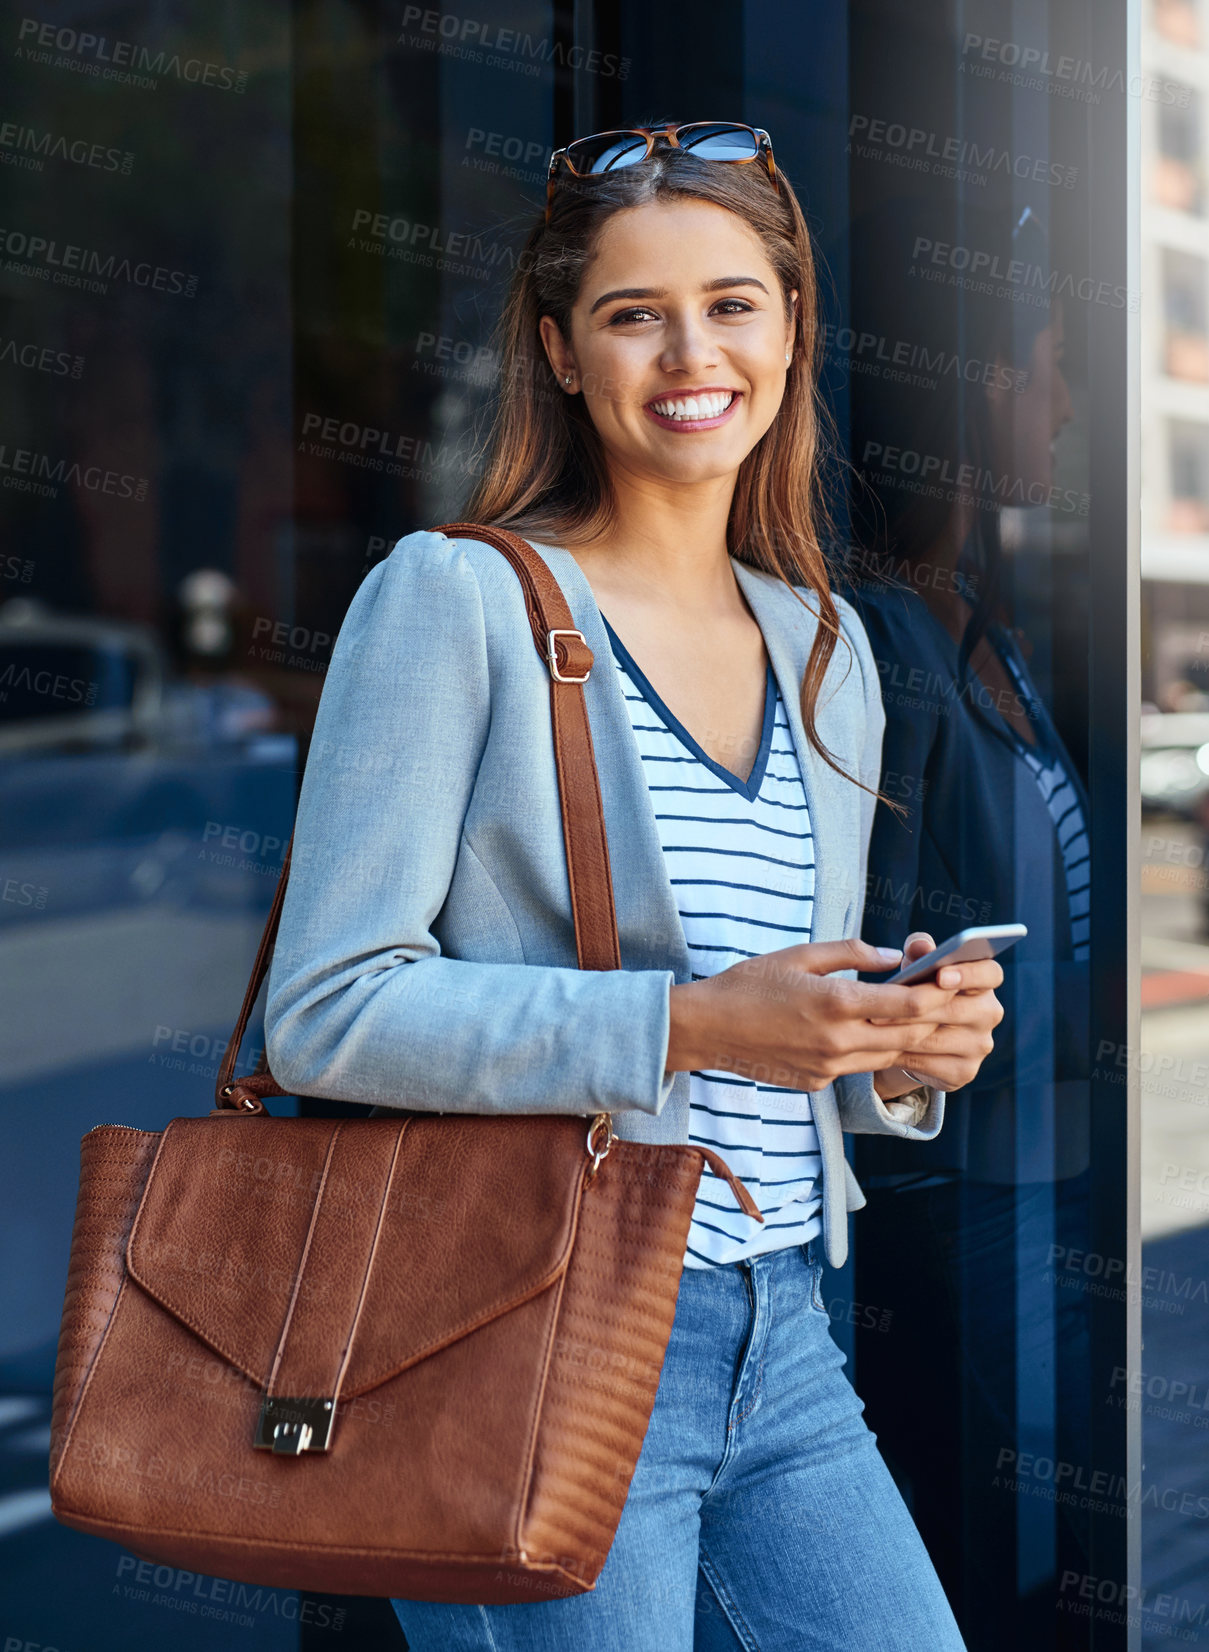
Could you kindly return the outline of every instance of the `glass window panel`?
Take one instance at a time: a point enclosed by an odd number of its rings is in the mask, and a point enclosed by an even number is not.
[[[1127,335],[1140,300],[1125,255],[1129,121],[1146,122],[1154,196],[1167,212],[1202,212],[1202,77],[1147,70],[1155,96],[1135,95],[1124,0],[1051,0],[1025,11],[867,0],[830,8],[708,0],[691,14],[630,0],[515,1],[462,14],[340,0],[245,0],[216,7],[174,0],[11,24],[6,118],[29,137],[6,147],[0,458],[0,756],[7,799],[0,826],[12,1138],[0,1179],[0,1239],[15,1260],[0,1293],[0,1623],[38,1646],[231,1645],[232,1626],[179,1608],[180,1592],[128,1577],[117,1551],[47,1520],[44,1443],[81,1132],[104,1119],[150,1128],[205,1109],[284,853],[323,675],[352,593],[404,533],[454,517],[478,471],[477,444],[499,375],[493,328],[557,143],[623,123],[728,117],[766,127],[806,210],[822,268],[823,386],[840,434],[835,581],[867,611],[890,721],[885,784],[909,809],[908,850],[883,812],[868,873],[866,936],[899,944],[906,930],[1028,916],[1031,943],[1012,958],[995,1058],[931,1145],[862,1137],[850,1151],[869,1203],[853,1220],[853,1259],[824,1286],[832,1332],[972,1646],[1124,1648],[1138,1501],[1187,1491],[1170,1465],[1139,1478],[1137,1249],[1127,1210],[1138,1058],[1126,972],[1129,638]],[[400,1642],[385,1602],[265,1593],[235,1628],[250,1648]],[[1204,247],[1188,237],[1160,260],[1166,375],[1196,381],[1205,332]],[[1170,416],[1171,527],[1206,531],[1206,425]],[[1201,611],[1185,603],[1151,674],[1196,688]],[[1168,44],[1199,41],[1200,6],[1155,0],[1154,26]],[[868,556],[907,588],[913,623],[895,631],[866,572]],[[995,638],[965,667],[951,632],[972,605]],[[40,151],[43,134],[87,137],[97,163]]]

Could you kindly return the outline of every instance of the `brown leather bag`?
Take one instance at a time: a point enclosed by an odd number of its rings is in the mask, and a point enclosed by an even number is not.
[[[441,1115],[400,1106],[385,1117],[268,1117],[263,1097],[284,1093],[265,1067],[236,1081],[234,1063],[274,945],[289,866],[288,854],[208,1117],[173,1119],[161,1133],[103,1124],[86,1135],[55,1379],[50,1469],[53,1512],[64,1524],[117,1541],[141,1558],[253,1584],[464,1603],[523,1602],[592,1590],[610,1548],[647,1427],[674,1314],[691,1212],[705,1162],[727,1180],[749,1215],[761,1213],[718,1155],[702,1146],[642,1144],[614,1138],[610,1115]],[[546,564],[521,538],[502,530],[458,522],[439,531],[496,545],[521,577],[535,643],[551,674],[551,706],[579,967],[620,968],[607,845],[583,684],[593,659]]]

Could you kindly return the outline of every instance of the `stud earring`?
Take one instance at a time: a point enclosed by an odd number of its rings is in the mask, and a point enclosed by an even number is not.
[[[787,350],[785,358],[786,363],[789,364],[791,361],[791,352]]]
[[[571,384],[572,375],[566,374],[564,380],[565,384]]]

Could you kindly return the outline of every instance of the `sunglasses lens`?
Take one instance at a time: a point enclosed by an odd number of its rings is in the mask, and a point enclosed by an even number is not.
[[[567,160],[579,175],[602,173],[619,169],[640,162],[645,158],[647,150],[645,139],[637,133],[613,132],[600,134],[575,141],[567,149]]]
[[[720,123],[698,123],[680,130],[678,135],[680,147],[706,160],[723,161],[749,160],[759,153],[758,141],[753,132],[747,128]]]

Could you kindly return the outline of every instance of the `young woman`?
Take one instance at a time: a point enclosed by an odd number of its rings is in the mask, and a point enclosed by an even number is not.
[[[765,134],[723,122],[582,139],[554,157],[547,215],[532,232],[505,315],[501,400],[488,465],[466,513],[522,532],[555,574],[595,660],[585,688],[607,824],[623,969],[577,970],[544,669],[533,648],[521,586],[504,558],[480,541],[414,532],[368,575],[350,607],[327,675],[299,805],[291,877],[269,987],[265,1036],[274,1075],[301,1094],[456,1111],[614,1111],[620,1136],[713,1144],[745,1182],[767,1220],[747,1218],[722,1179],[703,1175],[658,1396],[616,1537],[594,1592],[493,1607],[394,1602],[414,1652],[477,1648],[636,1652],[710,1648],[959,1649],[963,1643],[924,1549],[844,1377],[819,1290],[822,1259],[844,1261],[847,1211],[863,1201],[843,1159],[843,1129],[928,1140],[941,1126],[944,1092],[969,1083],[992,1046],[998,964],[949,966],[920,987],[856,982],[856,970],[890,970],[902,955],[857,941],[883,722],[876,668],[856,613],[832,593],[818,533],[815,281],[807,229]],[[905,940],[910,957],[935,944],[921,933]]]

